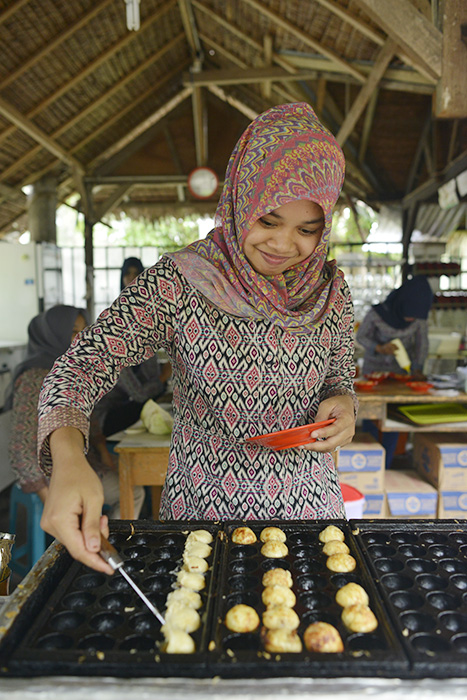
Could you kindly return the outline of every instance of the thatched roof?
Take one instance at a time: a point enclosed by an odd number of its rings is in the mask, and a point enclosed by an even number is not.
[[[206,165],[215,170],[222,182],[229,153],[242,130],[254,116],[273,104],[308,100],[343,145],[348,163],[344,197],[360,198],[372,204],[401,202],[414,219],[418,202],[436,202],[438,186],[467,169],[467,48],[460,38],[460,26],[467,22],[465,1],[450,0],[443,15],[436,0],[261,0],[140,0],[140,29],[128,31],[123,0],[0,0],[0,235],[27,226],[27,199],[20,188],[50,174],[58,182],[59,202],[74,192],[81,193],[81,206],[91,220],[97,220],[113,207],[122,206],[131,212],[214,211],[219,191],[207,202],[196,200],[186,188],[187,176],[196,166]]]

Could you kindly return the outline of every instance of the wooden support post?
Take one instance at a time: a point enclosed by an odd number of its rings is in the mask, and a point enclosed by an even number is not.
[[[56,218],[57,196],[57,178],[51,175],[47,175],[36,181],[33,186],[33,192],[29,199],[28,208],[28,224],[32,241],[56,243]]]

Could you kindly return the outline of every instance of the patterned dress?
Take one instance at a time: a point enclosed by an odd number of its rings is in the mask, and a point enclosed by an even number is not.
[[[339,483],[331,455],[298,448],[278,452],[246,442],[246,438],[312,422],[322,399],[341,394],[353,395],[353,312],[348,287],[344,282],[331,314],[309,334],[290,333],[264,320],[232,317],[214,307],[184,279],[171,260],[164,257],[155,267],[145,271],[93,325],[82,333],[79,347],[75,344],[56,364],[44,384],[40,409],[39,441],[41,464],[47,475],[51,468],[48,434],[61,425],[72,425],[87,433],[87,420],[94,402],[113,385],[122,366],[139,363],[162,347],[172,361],[174,423],[168,471],[161,501],[160,517],[168,519],[276,519],[341,517],[344,513]]]

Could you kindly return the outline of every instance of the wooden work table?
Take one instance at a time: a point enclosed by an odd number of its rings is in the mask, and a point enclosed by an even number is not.
[[[382,382],[369,391],[357,391],[359,403],[358,418],[380,420],[382,431],[419,432],[432,432],[433,430],[445,432],[456,432],[467,429],[467,422],[440,423],[435,426],[431,425],[417,426],[391,419],[388,415],[388,408],[393,405],[432,403],[456,403],[467,404],[467,393],[459,392],[456,396],[415,392],[402,382],[388,379]]]
[[[159,507],[161,488],[164,483],[168,465],[170,445],[170,435],[158,436],[145,431],[141,433],[131,434],[122,433],[111,437],[115,440],[120,435],[122,436],[114,450],[118,455],[121,519],[134,519],[133,487],[138,485],[151,487],[153,517],[157,518]]]

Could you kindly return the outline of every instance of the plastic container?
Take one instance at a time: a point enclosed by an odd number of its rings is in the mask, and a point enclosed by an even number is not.
[[[396,345],[397,349],[394,356],[399,365],[409,374],[411,369],[411,362],[405,347],[402,342],[399,338],[394,338],[390,342]]]
[[[356,518],[354,519],[359,519],[363,517],[363,511],[365,500],[364,495],[354,487],[346,484],[341,483],[341,489],[344,500],[345,510],[347,519]]]

